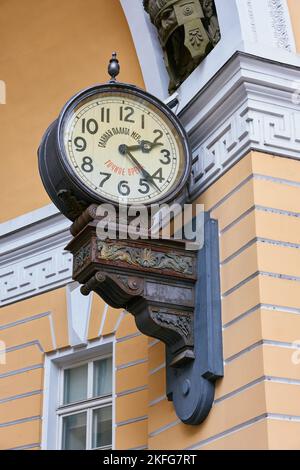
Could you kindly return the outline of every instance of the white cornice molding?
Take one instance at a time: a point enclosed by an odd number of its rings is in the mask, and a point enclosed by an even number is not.
[[[188,104],[180,113],[180,118],[189,135],[193,153],[193,173],[190,190],[192,197],[196,196],[211,184],[249,151],[256,150],[277,155],[296,159],[300,159],[300,108],[299,104],[300,84],[300,68],[240,53],[236,54],[195,97]]]

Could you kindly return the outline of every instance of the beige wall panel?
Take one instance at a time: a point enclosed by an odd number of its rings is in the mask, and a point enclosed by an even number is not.
[[[41,390],[43,387],[43,369],[40,368],[35,370],[27,371],[19,374],[6,377],[0,379],[1,400],[2,399],[6,398],[20,394],[28,393],[37,390]]]
[[[259,422],[246,427],[246,428],[232,433],[227,436],[218,439],[201,447],[200,450],[268,450],[268,428],[267,419]]]
[[[256,238],[257,234],[256,229],[256,214],[254,210],[252,212],[237,223],[233,225],[230,229],[221,234],[220,241],[220,261],[222,262],[235,253],[251,241]]]
[[[271,181],[263,180],[257,180],[257,178],[254,182],[254,196],[255,204],[277,209],[299,213],[300,187],[290,186],[286,184]]]
[[[43,317],[36,320],[26,323],[17,325],[13,327],[1,331],[1,340],[5,342],[7,347],[10,347],[33,341],[37,339],[39,340],[42,347],[46,352],[51,351],[54,349],[52,338],[49,317]]]
[[[254,244],[242,252],[231,260],[225,264],[221,266],[221,290],[222,294],[226,292],[239,284],[250,276],[258,271],[257,254],[257,246],[258,245]]]
[[[256,348],[242,355],[225,365],[225,371],[224,378],[217,382],[215,398],[217,400],[234,391],[264,376],[300,381],[300,350],[296,349],[266,344],[257,346]],[[269,335],[263,335],[264,338]]]
[[[104,312],[105,308],[105,302],[97,295],[93,293],[92,296],[92,302],[89,322],[88,339],[90,340],[95,339],[99,337],[99,332]]]
[[[296,217],[282,215],[278,214],[259,211],[255,211],[256,226],[257,236],[259,237],[277,241],[287,242],[293,244],[300,244],[300,218]]]
[[[220,243],[220,255],[221,261],[223,261],[230,256],[235,253],[253,239],[257,237],[268,239],[276,241],[280,241],[293,244],[300,244],[300,218],[293,217],[262,211],[257,210],[252,212],[227,231],[221,234]]]
[[[265,383],[266,399],[267,411],[268,413],[284,415],[288,416],[292,416],[300,418],[300,402],[299,398],[300,392],[300,385],[291,384],[285,383],[279,383],[267,381]],[[299,443],[300,441],[300,435],[299,437]]]
[[[222,230],[237,219],[254,205],[253,186],[253,180],[250,180],[235,192],[219,206],[211,212],[211,217],[218,219],[219,223],[219,230]]]
[[[252,163],[253,173],[268,176],[275,178],[279,178],[288,180],[296,182],[300,182],[300,162],[289,158],[285,158],[281,157],[258,152],[252,152]],[[295,2],[299,3],[298,0],[295,0]]]
[[[299,282],[283,279],[275,278],[267,276],[259,276],[259,281],[261,293],[261,303],[294,308],[300,308],[300,298],[299,291],[300,287]]]
[[[270,419],[268,421],[268,432],[269,450],[295,450],[299,451],[300,447],[300,422],[287,421]]]
[[[35,416],[40,416],[42,411],[42,395],[34,395],[34,396],[22,398],[0,404],[0,423],[6,423],[25,418],[29,418]]]
[[[0,325],[4,325],[43,313],[50,312],[54,323],[54,327],[56,342],[58,348],[66,347],[69,343],[67,317],[66,294],[66,288],[60,288],[32,298],[13,304],[1,308]],[[22,334],[20,336],[16,336],[16,340],[14,344],[21,344],[25,343]],[[36,336],[34,339],[38,339]]]
[[[225,397],[228,394],[236,391],[240,388],[246,386],[252,382],[264,376],[264,348],[260,346],[236,358],[225,365],[224,372],[224,378],[217,381],[216,383],[215,400]]]
[[[128,367],[124,369],[117,370],[116,375],[116,393],[118,393],[143,386],[148,385],[148,363],[143,363],[134,366]]]
[[[264,367],[265,375],[271,377],[287,378],[287,379],[300,381],[300,355],[299,350],[281,347],[277,346],[265,345],[263,349]]]
[[[28,445],[36,443],[39,443],[40,439],[41,431],[41,420],[36,419],[38,420],[22,423],[15,425],[0,428],[0,449],[5,450],[12,448],[12,442],[14,448]]]
[[[134,317],[132,314],[124,312],[125,314],[122,319],[121,323],[116,332],[116,336],[117,338],[118,339],[138,333],[138,331],[137,326],[136,326]]]
[[[79,90],[96,83],[107,81],[107,63],[113,49],[117,50],[122,64],[121,81],[143,85],[141,73],[129,29],[120,4],[119,0],[47,0],[39,1],[1,0],[0,37],[1,50],[0,59],[1,80],[7,83],[7,104],[1,107],[0,124],[1,133],[0,154],[7,156],[1,160],[0,182],[2,202],[0,221],[9,219],[49,203],[38,173],[36,152],[42,135],[51,122],[55,119],[66,101]]]
[[[116,449],[121,450],[126,450],[135,448],[140,447],[147,447],[148,425],[147,420],[143,420],[143,421],[130,424],[118,427],[117,426],[116,433]]]
[[[222,311],[223,325],[233,320],[250,309],[254,307],[260,303],[260,289],[259,276],[258,276],[243,285],[238,289],[228,295],[222,299]]]
[[[0,364],[0,375],[5,373],[32,366],[38,364],[43,364],[44,360],[43,354],[37,345],[33,345],[24,348],[9,352],[7,352],[6,357],[6,364]],[[0,388],[0,396],[1,394],[1,386]]]
[[[262,336],[260,310],[257,310],[249,315],[241,319],[241,320],[227,328],[223,332],[223,351],[225,360],[231,357],[250,346],[256,343],[261,340]]]
[[[217,404],[212,409],[209,418],[200,426],[186,426],[181,423],[174,426],[150,438],[149,448],[154,449],[176,449],[180,441],[180,448],[188,448],[203,440],[205,440],[236,426],[262,415],[266,410],[265,398],[264,383],[260,383],[241,393]],[[153,419],[149,420],[149,432],[152,433],[156,431],[161,427],[171,423],[172,419],[167,423],[166,413],[160,413],[156,420]]]
[[[165,396],[166,386],[166,370],[164,366],[163,368],[154,373],[149,375],[148,384],[149,382],[149,402],[151,402],[163,396]]]
[[[165,363],[166,358],[165,357],[165,347],[164,343],[160,342],[149,348],[149,371],[151,371],[155,369]]]
[[[148,390],[144,390],[138,392],[120,397],[117,398],[116,405],[116,420],[117,424],[121,422],[145,416],[148,414]]]
[[[265,339],[278,341],[283,342],[292,343],[295,341],[300,340],[300,317],[298,314],[294,314],[282,311],[274,310],[261,310],[262,332],[262,337]]]
[[[155,432],[160,428],[166,426],[170,424],[179,421],[175,411],[173,403],[167,400],[166,396],[165,398],[154,405],[150,406],[148,411],[149,413],[149,433]]]
[[[148,338],[142,335],[129,339],[123,342],[116,343],[116,366],[120,365],[125,364],[139,360],[143,359],[147,359],[148,355]]]
[[[300,277],[300,249],[296,248],[288,247],[276,246],[269,244],[262,243],[258,243],[257,246],[258,266],[260,271],[267,272],[275,273],[288,276],[295,277]]]
[[[297,51],[300,52],[300,23],[299,25],[300,19],[300,5],[299,0],[288,0],[288,1],[290,12],[291,19],[294,31],[297,48]]]
[[[262,340],[276,341],[287,343],[300,342],[300,333],[297,338],[297,331],[300,331],[300,316],[293,314],[271,310],[262,310],[256,311],[227,328],[223,332],[223,343],[224,359],[229,358]],[[297,359],[297,354],[300,362],[300,351],[297,353],[295,349],[282,349],[284,365],[278,372],[275,365],[280,363],[275,357],[272,361],[270,357],[268,364],[274,362],[274,367],[271,372],[268,367],[268,374],[265,370],[266,375],[273,375],[281,377],[289,377],[288,373],[292,373],[294,366],[292,362],[293,353]],[[217,390],[219,390],[220,383],[228,385],[227,381],[229,372],[234,363],[238,360],[243,362],[242,358],[233,360],[235,361],[227,365],[226,370],[225,379],[217,383]],[[257,378],[261,376],[262,369],[259,365],[257,359],[254,363],[257,370]],[[237,380],[241,375],[242,371],[239,367],[233,374]],[[247,353],[243,358],[251,357],[252,354],[259,354],[253,351]],[[264,358],[266,353],[273,346],[264,346]],[[248,360],[243,367],[248,372],[249,365]],[[294,373],[291,377],[295,377]]]
[[[104,336],[114,333],[116,329],[116,327],[123,310],[119,309],[119,310],[108,307],[106,314],[105,320],[101,334]]]
[[[249,153],[232,168],[227,172],[209,188],[195,201],[198,203],[205,204],[205,210],[209,210],[232,191],[244,180],[250,175],[252,174],[252,161],[251,159],[252,153]]]

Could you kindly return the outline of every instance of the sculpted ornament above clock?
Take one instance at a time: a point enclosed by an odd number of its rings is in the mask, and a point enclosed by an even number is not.
[[[107,202],[115,204],[140,205],[147,205],[173,201],[184,189],[191,169],[191,160],[187,136],[179,121],[169,108],[150,94],[134,86],[115,82],[114,78],[109,83],[84,90],[70,100],[63,109],[58,120],[48,129],[42,141],[39,151],[39,166],[44,185],[53,201],[66,216],[73,220],[90,204]],[[118,64],[116,57],[112,58],[110,65]]]

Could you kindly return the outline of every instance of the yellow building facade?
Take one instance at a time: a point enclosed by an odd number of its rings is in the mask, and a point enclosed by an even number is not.
[[[168,100],[168,79],[156,33],[139,0],[0,0],[0,78],[6,85],[5,104],[0,104],[1,255],[0,260],[0,449],[69,449],[73,442],[85,443],[85,448],[148,449],[299,449],[300,445],[300,316],[300,25],[300,6],[298,0],[215,0],[221,32],[221,41],[176,92],[179,106],[176,111],[189,135],[193,153],[192,195],[219,224],[220,267],[223,335],[224,378],[217,381],[214,404],[206,420],[196,427],[181,423],[165,394],[165,349],[163,343],[140,334],[130,313],[111,309],[95,294],[83,299],[76,283],[72,283],[72,258],[64,249],[70,239],[69,222],[52,205],[42,185],[38,171],[36,152],[43,133],[70,97],[82,88],[107,80],[107,62],[113,50],[117,50],[121,65],[120,81],[138,85],[163,100]],[[98,375],[99,369],[109,382],[104,401],[96,399],[95,386],[105,387]],[[78,407],[68,396],[73,394],[73,388],[84,403]],[[98,409],[112,410],[102,416]],[[111,374],[107,371],[112,357]]]

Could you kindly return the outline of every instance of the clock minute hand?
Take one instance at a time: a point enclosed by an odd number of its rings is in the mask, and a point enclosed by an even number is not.
[[[151,183],[160,193],[161,191],[159,187],[158,187],[152,177],[142,166],[131,153],[128,149],[128,146],[126,149],[126,153],[130,158],[133,162],[140,170],[145,179]]]

